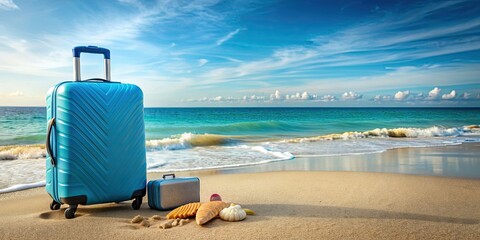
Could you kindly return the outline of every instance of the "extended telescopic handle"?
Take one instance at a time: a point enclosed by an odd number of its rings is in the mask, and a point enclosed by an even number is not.
[[[77,46],[72,49],[73,54],[74,68],[74,80],[77,81],[81,81],[80,64],[80,55],[83,51],[85,53],[102,54],[104,55],[105,75],[105,80],[110,81],[111,81],[110,66],[110,52],[108,49],[95,46]]]

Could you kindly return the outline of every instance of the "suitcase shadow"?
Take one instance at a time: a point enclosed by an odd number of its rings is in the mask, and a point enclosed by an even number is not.
[[[140,215],[148,217],[155,215],[159,215],[163,217],[170,211],[159,211],[148,208],[148,203],[143,203],[139,210],[133,210],[131,205],[131,201],[127,202],[115,203],[110,203],[91,205],[87,206],[79,205],[77,210],[75,214],[75,218],[80,218],[86,216],[92,217],[111,218],[125,218],[128,223],[135,215]],[[39,214],[39,218],[47,220],[52,219],[65,219],[64,212],[68,205],[62,205],[61,209],[57,210],[49,210],[45,212]]]

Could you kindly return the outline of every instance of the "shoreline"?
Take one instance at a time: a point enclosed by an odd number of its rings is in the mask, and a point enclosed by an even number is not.
[[[201,176],[221,174],[248,173],[285,171],[323,171],[344,172],[377,172],[413,175],[480,179],[480,158],[476,155],[480,154],[480,142],[463,142],[462,144],[430,147],[418,147],[396,148],[377,153],[370,153],[351,155],[327,156],[303,156],[288,160],[284,160],[252,165],[209,169],[177,171],[175,173],[180,176]],[[12,173],[20,171],[21,165],[18,163],[27,164],[33,164],[32,161],[35,161],[35,165],[44,164],[45,159],[23,159],[19,160],[9,160],[7,166],[11,165],[14,166]],[[20,190],[29,189],[29,185],[34,186],[45,179],[43,178],[35,182],[29,183],[21,183]],[[161,178],[162,174],[173,172],[147,172],[156,178]],[[7,186],[8,181],[13,181],[9,177],[4,184],[0,184],[2,190],[13,187],[13,185]],[[34,174],[28,172],[25,174]]]

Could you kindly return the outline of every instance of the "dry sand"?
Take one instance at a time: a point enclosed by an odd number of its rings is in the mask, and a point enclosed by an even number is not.
[[[207,201],[211,193],[220,193],[225,201],[234,201],[257,212],[257,216],[248,216],[246,220],[239,222],[226,222],[216,219],[202,227],[192,221],[187,225],[164,230],[158,228],[159,221],[149,228],[128,223],[137,214],[150,217],[156,214],[164,216],[168,213],[148,209],[146,202],[138,212],[131,209],[130,202],[79,207],[75,219],[67,220],[63,218],[64,205],[60,211],[50,211],[49,207],[50,199],[43,188],[40,188],[0,195],[0,239],[7,239],[263,239],[446,239],[480,239],[480,180],[378,173],[338,172],[272,172],[264,173],[209,175],[201,176],[201,200]],[[159,176],[150,174],[151,179]]]

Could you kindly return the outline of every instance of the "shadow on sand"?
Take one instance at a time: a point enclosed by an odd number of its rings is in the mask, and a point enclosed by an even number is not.
[[[451,217],[423,214],[409,213],[369,209],[323,206],[304,205],[282,204],[252,204],[247,207],[255,210],[258,214],[253,218],[249,218],[248,221],[262,221],[272,217],[300,217],[323,218],[349,218],[372,219],[394,219],[413,220],[444,223],[463,224],[479,224],[480,222],[478,219]],[[76,214],[76,218],[80,218],[84,216],[96,217],[119,218],[125,218],[125,222],[127,222],[136,215],[148,216],[157,215],[165,216],[169,211],[158,211],[150,209],[147,204],[143,204],[140,210],[132,210],[131,206],[129,202],[115,204],[114,203],[89,206],[79,206]],[[44,212],[38,216],[42,219],[64,219],[63,214],[66,204],[61,210]]]

